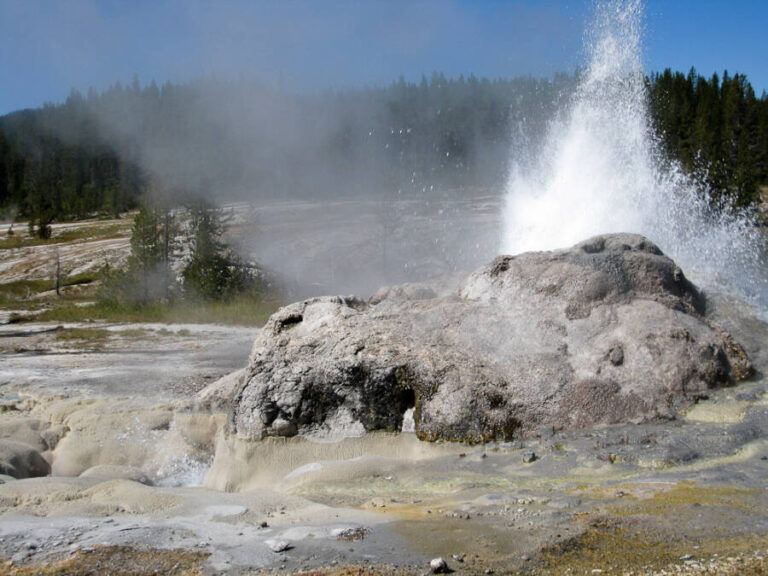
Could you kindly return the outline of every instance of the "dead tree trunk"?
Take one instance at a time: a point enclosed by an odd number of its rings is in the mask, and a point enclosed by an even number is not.
[[[60,254],[58,248],[56,248],[55,253],[55,261],[54,280],[54,284],[56,295],[60,297],[61,279],[61,263]]]

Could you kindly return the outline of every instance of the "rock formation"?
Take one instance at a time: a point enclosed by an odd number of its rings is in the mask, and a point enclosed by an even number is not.
[[[704,298],[672,260],[648,240],[638,235],[619,234],[595,237],[566,250],[502,256],[468,277],[451,297],[436,296],[428,287],[384,290],[368,303],[354,298],[331,297],[315,298],[286,306],[272,316],[256,340],[243,380],[234,396],[230,426],[241,437],[259,438],[270,435],[347,436],[374,430],[399,431],[405,411],[414,407],[415,430],[420,439],[477,442],[528,437],[543,428],[563,429],[670,418],[710,390],[749,376],[752,368],[741,347],[706,317]]]

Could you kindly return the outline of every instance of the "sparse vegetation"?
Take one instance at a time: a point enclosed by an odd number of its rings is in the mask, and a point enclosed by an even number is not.
[[[12,307],[16,309],[26,309],[35,308],[40,306],[40,301],[31,300],[35,297],[43,293],[55,290],[55,284],[54,280],[43,280],[31,279],[29,280],[21,280],[0,284],[0,307]],[[97,274],[83,273],[62,278],[61,287],[87,285],[95,282],[100,279]]]
[[[697,545],[696,554],[698,558],[707,558],[701,564],[704,568],[687,570],[682,559],[691,549],[691,541],[687,539],[671,539],[660,534],[648,533],[641,529],[620,525],[608,520],[594,519],[585,531],[556,545],[543,549],[539,574],[544,575],[594,574],[607,573],[658,575],[675,574],[719,574],[731,576],[765,576],[768,572],[768,567],[762,556],[755,558],[751,552],[764,549],[768,543],[764,536],[746,535],[742,537],[706,540]],[[737,562],[735,556],[740,556]]]
[[[261,326],[272,313],[280,306],[281,302],[274,298],[255,298],[244,296],[221,302],[178,302],[171,304],[160,303],[143,306],[125,306],[100,303],[84,306],[74,302],[63,302],[47,309],[34,317],[35,321],[80,322],[85,321],[127,322],[190,323],[213,323],[243,326]]]
[[[80,226],[72,226],[60,231],[54,231],[50,237],[42,239],[36,236],[18,234],[6,235],[0,238],[0,250],[45,245],[49,245],[88,240],[101,240],[126,236],[129,232],[129,224],[130,220],[126,220],[126,224],[115,224]]]
[[[24,566],[6,565],[1,572],[10,576],[100,576],[106,574],[119,574],[125,576],[147,576],[161,574],[172,576],[198,576],[203,574],[203,564],[208,555],[204,552],[181,550],[157,550],[151,549],[143,550],[122,546],[97,546],[91,551],[77,551],[68,558],[47,563]]]
[[[220,210],[207,202],[197,201],[189,206],[189,230],[191,253],[178,280],[171,266],[180,226],[169,208],[147,203],[142,204],[134,222],[131,240],[131,255],[125,270],[104,269],[96,305],[85,309],[79,306],[58,307],[41,315],[39,319],[82,319],[83,315],[114,321],[146,321],[217,322],[246,325],[261,324],[274,309],[275,299],[270,299],[261,283],[256,270],[249,267],[234,254],[222,239],[224,230]]]
[[[11,318],[14,323],[32,320],[38,321],[83,322],[101,320],[109,322],[212,323],[247,326],[260,326],[283,303],[277,295],[265,290],[246,291],[223,299],[179,298],[144,303],[124,302],[97,297],[103,278],[100,274],[80,274],[63,278],[61,287],[84,286],[85,290],[72,295],[63,289],[61,296],[54,295],[54,280],[20,280],[0,285],[0,308],[24,312]],[[35,311],[33,316],[24,316]]]
[[[108,330],[101,328],[92,328],[74,328],[62,329],[56,333],[57,340],[62,341],[81,341],[91,343],[99,343],[103,342],[109,338],[110,333]]]

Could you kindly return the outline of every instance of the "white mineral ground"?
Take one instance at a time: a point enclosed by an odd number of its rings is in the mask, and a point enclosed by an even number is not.
[[[678,421],[603,428],[583,433],[549,434],[524,442],[478,445],[420,443],[412,434],[372,434],[339,442],[311,442],[297,438],[254,442],[228,437],[226,391],[238,376],[208,385],[244,367],[257,330],[205,325],[64,325],[68,328],[105,328],[110,334],[97,344],[59,339],[52,323],[0,325],[0,461],[16,465],[18,477],[41,456],[52,471],[49,476],[25,479],[4,478],[0,489],[0,555],[20,565],[50,562],[70,556],[75,549],[114,544],[141,549],[184,548],[208,552],[207,570],[237,573],[260,569],[289,572],[303,568],[349,564],[399,565],[404,573],[422,574],[437,555],[460,573],[507,572],[536,566],[557,572],[583,548],[600,545],[594,533],[619,538],[605,553],[589,557],[589,570],[627,565],[660,568],[672,563],[691,571],[717,554],[724,558],[768,550],[768,441],[768,407],[762,375],[768,368],[768,327],[735,303],[713,296],[714,316],[744,345],[759,373],[755,380],[715,392]],[[477,218],[494,220],[498,216],[484,204],[475,211]],[[626,550],[646,545],[654,552],[643,557],[628,555]],[[287,542],[290,548],[276,553],[265,542]],[[312,218],[310,209],[302,206],[294,217]]]

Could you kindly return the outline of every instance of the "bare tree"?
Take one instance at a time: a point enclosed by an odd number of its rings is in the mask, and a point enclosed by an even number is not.
[[[56,295],[60,297],[61,279],[61,261],[59,249],[57,246],[55,249],[55,256],[54,279],[54,284]]]

